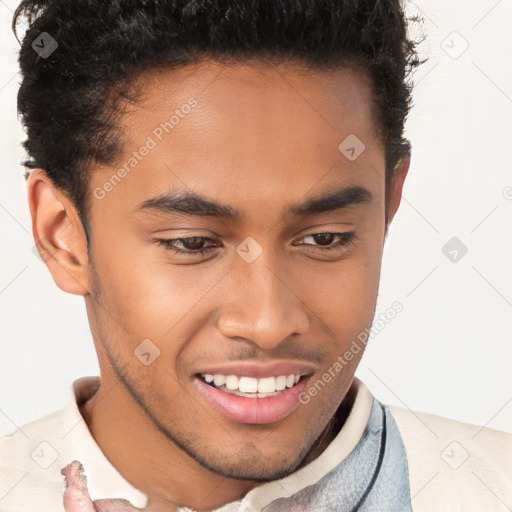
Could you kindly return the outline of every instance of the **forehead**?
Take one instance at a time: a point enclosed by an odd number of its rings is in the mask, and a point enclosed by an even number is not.
[[[187,125],[205,130],[212,125],[217,132],[220,128],[232,128],[234,123],[240,129],[256,127],[257,123],[264,123],[270,128],[289,127],[296,134],[308,129],[325,132],[333,131],[341,133],[350,127],[364,137],[366,130],[377,132],[373,116],[373,105],[370,81],[366,74],[354,66],[331,70],[313,70],[297,63],[268,64],[260,61],[225,64],[215,61],[208,60],[171,70],[157,70],[144,74],[138,82],[143,91],[142,102],[131,112],[138,117],[155,114],[161,117],[166,113],[178,109],[192,96],[201,101],[201,116],[193,116]],[[128,131],[133,117],[125,116]],[[297,119],[303,115],[307,115],[298,126]],[[247,120],[245,125],[236,124],[242,120]]]
[[[122,179],[106,197],[108,203],[130,211],[142,201],[166,191],[189,190],[231,205],[235,198],[242,209],[254,207],[261,210],[262,201],[271,209],[282,211],[283,202],[323,192],[336,185],[355,183],[364,186],[375,196],[383,186],[384,150],[376,135],[371,90],[366,76],[358,70],[349,68],[327,71],[313,71],[297,65],[273,65],[239,63],[227,65],[208,61],[171,70],[160,70],[142,75],[138,82],[142,94],[137,105],[128,105],[119,125],[125,144],[125,152],[114,167],[100,169],[93,180],[93,186],[101,186],[120,168],[126,168]],[[349,159],[340,149],[346,139],[365,149],[357,159]],[[141,158],[140,153],[144,146],[149,147]]]

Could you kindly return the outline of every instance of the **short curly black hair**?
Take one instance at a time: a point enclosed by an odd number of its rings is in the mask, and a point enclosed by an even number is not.
[[[327,70],[355,64],[370,78],[378,127],[385,149],[387,195],[398,158],[410,153],[410,145],[403,135],[405,121],[411,106],[411,88],[408,76],[420,62],[416,50],[416,44],[407,34],[407,20],[400,0],[23,0],[15,12],[12,26],[16,36],[19,23],[24,20],[29,25],[21,42],[19,58],[22,80],[18,94],[18,109],[28,136],[23,144],[29,156],[23,163],[27,169],[42,168],[55,185],[64,191],[73,203],[84,227],[88,249],[90,242],[87,218],[89,209],[88,177],[93,164],[113,165],[124,149],[115,123],[122,114],[121,99],[138,100],[133,88],[136,77],[147,70],[180,66],[210,58],[225,62],[255,59],[271,63],[302,63],[312,70]],[[33,49],[33,44],[46,31],[59,45],[46,59]]]

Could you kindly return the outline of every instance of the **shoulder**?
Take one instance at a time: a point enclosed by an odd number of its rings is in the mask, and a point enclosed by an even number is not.
[[[414,411],[395,406],[387,406],[398,427],[403,440],[407,456],[413,510],[418,511],[489,510],[495,511],[508,510],[512,503],[512,435],[493,429],[470,424],[427,413]]]
[[[34,421],[25,424],[17,428],[15,432],[10,435],[0,437],[0,512],[23,512],[42,511],[46,512],[45,503],[50,503],[56,493],[62,495],[64,491],[64,481],[59,468],[65,465],[65,440],[62,436],[63,427],[63,410],[61,409]],[[54,501],[51,511],[57,511]]]

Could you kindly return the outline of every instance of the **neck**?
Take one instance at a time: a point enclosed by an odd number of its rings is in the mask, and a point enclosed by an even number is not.
[[[322,433],[312,447],[310,451],[298,468],[297,470],[303,467],[317,458],[329,445],[339,433],[352,409],[357,393],[357,389],[352,385],[345,396],[332,418]]]

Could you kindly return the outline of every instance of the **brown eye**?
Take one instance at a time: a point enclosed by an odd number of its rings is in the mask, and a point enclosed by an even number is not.
[[[207,237],[187,237],[189,238],[166,239],[158,239],[159,244],[164,246],[169,251],[179,254],[203,254],[217,247],[217,245],[212,246],[210,245],[205,247],[206,241],[211,241],[216,242],[212,239]],[[180,244],[183,248],[176,247]]]
[[[346,247],[352,243],[355,237],[355,231],[350,232],[328,232],[306,235],[303,239],[311,238],[315,242],[314,244],[308,243],[304,243],[299,245],[309,245],[321,250],[335,250]],[[338,240],[339,241],[333,245],[334,240]]]

